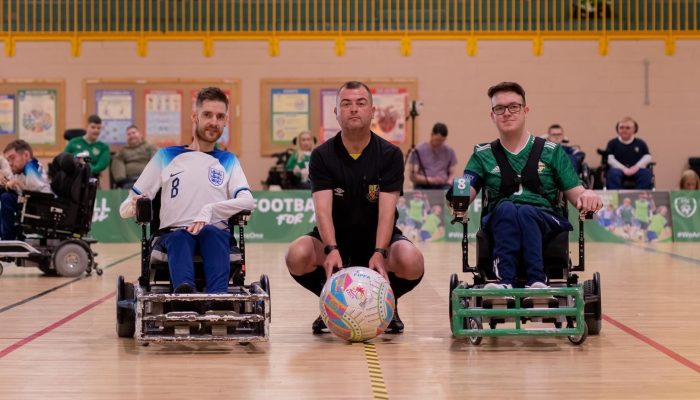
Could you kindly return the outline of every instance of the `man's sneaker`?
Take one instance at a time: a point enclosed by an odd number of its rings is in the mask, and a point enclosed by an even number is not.
[[[523,307],[528,308],[536,307],[541,308],[557,308],[559,304],[557,299],[553,296],[542,295],[538,296],[530,296],[522,298],[522,303]],[[535,282],[525,287],[528,289],[547,289],[550,287],[548,285],[542,282]]]
[[[401,320],[398,314],[398,310],[396,309],[392,318],[386,330],[385,329],[385,333],[390,334],[399,334],[403,332],[404,328],[404,324]]]
[[[482,288],[487,289],[511,289],[513,285],[509,284],[491,283],[488,283]]]
[[[196,289],[194,287],[187,283],[182,283],[176,288],[175,289],[173,293],[176,294],[187,294],[196,293]]]
[[[319,316],[312,324],[312,330],[313,334],[320,334],[329,333],[329,331],[326,325],[321,316]]]
[[[513,308],[515,304],[514,297],[503,294],[504,295],[491,295],[482,297],[483,301],[482,307],[490,309],[493,308]],[[484,285],[483,289],[512,289],[512,284],[493,283],[494,282]]]
[[[172,301],[172,311],[176,311],[180,312],[185,311],[193,311],[198,312],[200,311],[196,305],[196,303],[191,301]],[[192,286],[186,283],[183,283],[177,286],[173,292],[175,294],[187,294],[196,293],[196,289]]]

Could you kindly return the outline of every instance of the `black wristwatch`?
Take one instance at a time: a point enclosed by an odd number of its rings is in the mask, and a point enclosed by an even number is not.
[[[328,245],[324,247],[324,251],[325,255],[327,255],[334,250],[337,250],[338,248],[338,246],[336,245]]]
[[[374,252],[376,252],[382,255],[385,260],[388,256],[388,253],[386,249],[378,247],[374,249]]]

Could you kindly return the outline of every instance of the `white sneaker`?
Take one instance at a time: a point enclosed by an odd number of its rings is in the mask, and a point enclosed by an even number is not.
[[[533,289],[545,289],[550,287],[546,284],[541,282],[535,282],[528,287],[528,288]]]
[[[512,287],[512,285],[508,284],[492,283],[488,283],[482,288],[487,289],[511,289]]]

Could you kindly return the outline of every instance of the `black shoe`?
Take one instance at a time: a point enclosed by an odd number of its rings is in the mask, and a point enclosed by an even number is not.
[[[172,301],[172,311],[184,312],[185,311],[193,311],[198,312],[195,302],[189,301]],[[195,288],[190,285],[186,283],[182,283],[172,292],[175,294],[189,294],[196,293]]]
[[[329,333],[329,331],[326,325],[321,316],[319,316],[312,324],[312,330],[313,334],[320,334]]]
[[[387,328],[384,333],[391,334],[399,334],[403,332],[404,328],[404,324],[401,320],[398,314],[398,310],[395,310],[395,311],[394,315]]]
[[[175,294],[189,294],[196,293],[196,289],[194,287],[187,283],[182,283],[172,292]]]

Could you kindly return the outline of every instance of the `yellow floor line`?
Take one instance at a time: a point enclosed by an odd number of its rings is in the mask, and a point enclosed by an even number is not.
[[[378,356],[375,345],[371,343],[364,343],[364,351],[369,373],[373,394],[373,399],[378,400],[388,400],[389,398],[380,365]]]

